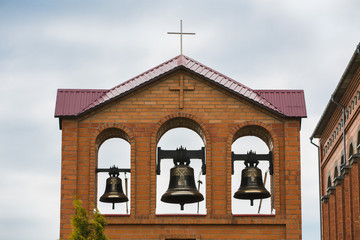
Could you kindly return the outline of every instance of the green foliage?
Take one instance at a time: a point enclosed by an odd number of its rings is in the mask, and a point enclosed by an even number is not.
[[[105,230],[106,222],[105,218],[99,212],[97,208],[94,212],[93,220],[90,220],[88,213],[83,206],[82,208],[81,200],[77,199],[73,202],[76,212],[72,217],[71,221],[73,228],[72,233],[70,237],[71,240],[110,240],[110,238],[106,237],[104,230]]]

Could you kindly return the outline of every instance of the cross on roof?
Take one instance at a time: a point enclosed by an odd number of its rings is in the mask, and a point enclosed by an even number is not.
[[[195,35],[195,33],[183,33],[182,30],[182,20],[180,20],[180,32],[168,32],[168,34],[179,34],[180,36],[180,51],[182,56],[183,51],[182,42],[182,36],[185,35]]]

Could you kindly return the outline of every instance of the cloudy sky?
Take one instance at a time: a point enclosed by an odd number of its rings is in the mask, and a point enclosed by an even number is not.
[[[179,54],[179,38],[173,35],[167,35],[167,31],[179,31],[179,19],[183,19],[183,31],[196,32],[195,36],[184,36],[184,54],[228,76],[253,89],[305,89],[308,117],[302,121],[302,187],[303,239],[319,239],[319,227],[317,159],[317,149],[309,143],[309,138],[327,103],[360,40],[360,0],[279,1],[236,0],[212,1],[123,1],[113,0],[103,1],[1,0],[0,5],[0,163],[0,239],[19,239],[40,240],[59,239],[60,157],[61,132],[54,111],[57,88],[110,88],[139,74]]]

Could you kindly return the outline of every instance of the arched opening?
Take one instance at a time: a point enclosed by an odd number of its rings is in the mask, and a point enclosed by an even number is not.
[[[328,189],[332,186],[332,182],[330,174],[327,179],[327,189]]]
[[[342,166],[340,167],[345,166],[345,157],[343,153],[342,153],[340,161],[340,166]]]
[[[351,142],[349,149],[349,157],[348,155],[349,159],[354,153],[354,148],[352,143]]]
[[[174,162],[170,159],[161,160],[161,174],[157,175],[156,186],[156,214],[206,214],[206,175],[201,174],[202,161],[198,159],[191,159],[189,166],[194,169],[194,176],[196,188],[200,187],[199,192],[204,196],[204,200],[198,203],[185,204],[184,210],[180,210],[180,205],[167,203],[161,201],[161,197],[167,190],[169,186],[170,176],[170,169],[174,167]],[[182,120],[176,124],[166,124],[161,128],[159,132],[161,136],[158,140],[157,147],[161,147],[162,150],[175,150],[181,146],[189,150],[199,150],[203,147],[205,147],[204,142],[200,134],[189,128],[189,125],[183,124],[179,124]],[[199,180],[203,184],[198,184]],[[191,124],[195,123],[189,120]]]
[[[119,129],[108,129],[102,132],[98,137],[96,141],[97,155],[97,169],[108,169],[111,167],[115,166],[120,169],[131,169],[131,147],[127,136],[124,132]],[[119,177],[122,181],[122,187],[124,194],[128,196],[129,201],[122,203],[115,203],[115,209],[112,209],[112,203],[106,203],[102,202],[98,199],[103,195],[105,191],[106,181],[109,177],[108,172],[97,172],[97,206],[99,210],[102,214],[130,214],[131,190],[131,173],[120,172]]]
[[[339,172],[338,167],[339,166],[335,165],[334,170],[334,179],[339,176]]]
[[[232,146],[232,151],[236,154],[247,154],[250,150],[256,152],[256,154],[268,154],[273,148],[273,144],[271,136],[268,131],[261,127],[257,126],[249,126],[241,129],[235,134]],[[272,206],[272,197],[260,200],[260,199],[254,200],[254,205],[250,207],[250,201],[248,200],[237,199],[233,197],[235,192],[239,189],[242,177],[242,170],[245,168],[244,161],[234,161],[234,173],[231,178],[232,214],[270,214],[274,213]],[[261,170],[264,186],[273,196],[272,190],[272,178],[269,173],[269,161],[260,161],[257,167]]]

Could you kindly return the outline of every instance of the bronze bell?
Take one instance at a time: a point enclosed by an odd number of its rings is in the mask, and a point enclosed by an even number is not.
[[[184,204],[199,202],[205,199],[203,196],[197,189],[195,184],[194,173],[194,169],[184,164],[180,164],[173,167],[170,171],[170,180],[168,189],[161,198],[161,201],[168,203],[173,203],[181,205],[181,210],[184,210]]]
[[[112,209],[114,209],[115,202],[116,203],[127,202],[128,200],[127,196],[123,193],[122,184],[122,180],[118,177],[119,173],[109,173],[110,177],[106,180],[106,186],[104,194],[100,197],[100,201],[102,202],[111,203],[113,204]]]
[[[235,192],[234,197],[234,198],[239,199],[249,199],[251,202],[251,206],[253,206],[253,200],[256,199],[262,199],[270,197],[271,195],[267,189],[264,186],[262,179],[262,174],[260,169],[256,167],[250,166],[242,170],[242,176],[240,188]]]

